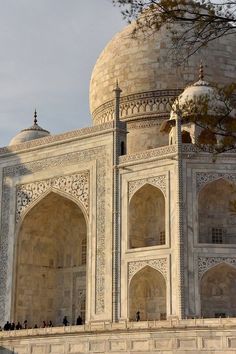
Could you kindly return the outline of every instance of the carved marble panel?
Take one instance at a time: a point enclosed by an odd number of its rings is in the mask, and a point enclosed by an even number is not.
[[[24,212],[41,196],[52,189],[59,190],[71,195],[82,204],[88,214],[89,202],[89,171],[79,173],[70,175],[61,176],[45,180],[39,181],[34,182],[17,186],[16,195],[17,193],[16,208],[16,222],[18,222],[23,212]]]
[[[133,276],[140,270],[146,266],[148,266],[148,265],[158,270],[163,275],[166,280],[167,278],[167,259],[165,258],[161,258],[157,259],[147,260],[137,261],[133,261],[128,263],[128,280],[130,281]]]
[[[129,200],[130,200],[136,191],[146,184],[150,184],[155,186],[159,188],[163,193],[166,197],[166,175],[159,175],[161,176],[151,177],[150,177],[129,182],[128,185],[128,190]]]
[[[236,267],[236,258],[234,257],[198,257],[198,275],[200,279],[204,273],[211,268],[223,262],[233,266]]]

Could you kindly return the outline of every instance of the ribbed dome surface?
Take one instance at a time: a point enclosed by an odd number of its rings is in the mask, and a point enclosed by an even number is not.
[[[161,103],[166,104],[164,97],[168,100],[170,96],[175,97],[178,95],[177,89],[182,89],[191,82],[195,82],[200,61],[202,60],[207,74],[207,81],[212,82],[216,82],[223,85],[236,81],[236,36],[226,36],[214,41],[210,43],[208,47],[200,50],[197,54],[189,58],[188,62],[177,69],[171,58],[171,43],[170,36],[165,28],[150,36],[144,37],[141,33],[137,39],[132,38],[131,34],[133,25],[129,25],[112,39],[104,49],[97,61],[92,74],[90,86],[90,109],[93,116],[93,123],[98,124],[112,119],[111,110],[112,106],[106,103],[114,98],[113,88],[117,79],[122,90],[122,97],[130,95],[127,99],[123,99],[124,104],[122,107],[122,119],[128,119],[145,112],[146,116],[150,112],[160,114],[170,111],[171,102],[165,107],[159,105],[160,100],[155,97],[162,97]],[[154,104],[150,104],[150,100],[155,100]],[[135,111],[134,106],[138,106]],[[138,96],[135,94],[142,94]]]

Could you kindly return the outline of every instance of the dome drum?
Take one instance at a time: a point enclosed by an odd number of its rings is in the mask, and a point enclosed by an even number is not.
[[[175,99],[181,92],[181,90],[155,90],[157,91],[143,92],[134,94],[126,96],[122,96],[120,102],[120,114],[121,120],[129,121],[139,119],[155,118],[159,117],[163,118],[168,117],[173,103]],[[113,120],[114,116],[114,100],[110,100],[99,107],[93,112],[93,125],[101,124]]]

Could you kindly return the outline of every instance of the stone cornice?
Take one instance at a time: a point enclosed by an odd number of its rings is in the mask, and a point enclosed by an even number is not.
[[[165,158],[171,156],[177,152],[176,145],[169,145],[161,147],[144,151],[142,151],[135,153],[122,156],[119,157],[119,161],[120,165],[140,160],[144,160],[161,157],[161,158]]]
[[[108,130],[113,129],[113,122],[111,121],[96,126],[84,128],[60,134],[55,135],[51,135],[41,138],[33,140],[16,145],[8,146],[0,148],[0,156],[2,155],[21,152],[22,151],[26,151],[31,149],[38,148],[53,144],[61,143],[65,141],[66,142],[80,138],[85,138],[95,136],[99,134],[106,133]]]

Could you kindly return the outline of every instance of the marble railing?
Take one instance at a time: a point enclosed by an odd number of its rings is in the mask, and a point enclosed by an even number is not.
[[[123,164],[138,160],[144,160],[152,158],[157,158],[159,157],[164,158],[171,155],[176,154],[177,150],[177,146],[175,145],[168,145],[166,146],[160,147],[153,149],[142,151],[130,154],[124,155],[119,157],[119,163],[122,164]]]
[[[94,322],[87,324],[79,326],[68,326],[27,329],[18,330],[10,331],[0,331],[0,339],[16,337],[39,336],[61,334],[69,334],[80,333],[93,332],[126,331],[134,330],[136,331],[166,329],[199,328],[203,329],[218,328],[226,328],[230,329],[236,326],[236,318],[201,318],[187,319],[179,320],[173,317],[173,319],[158,321],[146,321],[134,322],[124,321],[115,323],[109,322]]]

